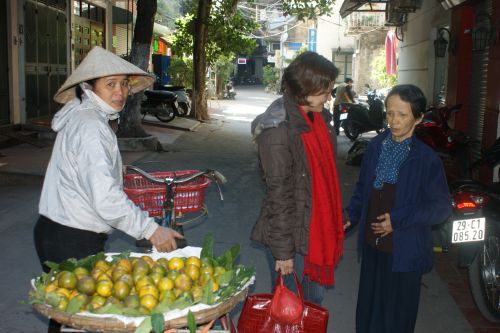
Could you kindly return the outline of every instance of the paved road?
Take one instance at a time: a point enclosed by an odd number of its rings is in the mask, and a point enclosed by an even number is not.
[[[206,202],[209,208],[209,216],[204,221],[186,229],[186,235],[191,245],[199,246],[204,235],[213,231],[216,242],[216,251],[221,252],[236,242],[241,244],[241,263],[256,266],[257,280],[251,292],[270,292],[269,268],[263,248],[251,242],[248,237],[253,224],[257,217],[264,190],[259,178],[255,147],[250,136],[250,121],[278,96],[268,95],[259,87],[250,88],[236,87],[237,95],[234,101],[210,101],[212,120],[203,125],[195,132],[179,132],[165,129],[165,153],[123,153],[126,163],[156,160],[164,162],[167,170],[214,168],[222,172],[230,181],[224,187],[225,202],[218,201],[215,189],[211,186],[206,192]],[[0,239],[3,249],[0,259],[1,274],[0,281],[2,300],[0,307],[2,318],[0,322],[0,332],[17,333],[45,332],[46,320],[32,311],[30,306],[20,302],[27,299],[30,278],[40,272],[32,239],[32,229],[37,217],[37,206],[40,190],[40,184],[28,182],[24,185],[0,185]],[[336,272],[336,287],[328,291],[324,306],[330,310],[329,332],[354,332],[354,320],[359,272],[355,249],[355,236],[346,240],[344,257]],[[472,332],[471,328],[458,309],[438,275],[434,271],[424,276],[421,303],[416,332]],[[13,148],[1,150],[9,157],[29,154],[34,161],[19,157],[19,166],[10,161],[10,171],[42,174],[51,149],[39,149],[24,145]],[[339,138],[339,153],[338,164],[343,200],[347,201],[358,173],[358,168],[346,166],[342,160],[351,144],[342,133]],[[133,241],[121,233],[115,232],[108,243],[108,251],[134,250]],[[233,313],[235,320],[239,314],[240,306]]]

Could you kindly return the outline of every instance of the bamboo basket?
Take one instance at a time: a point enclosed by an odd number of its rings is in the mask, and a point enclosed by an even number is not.
[[[134,323],[127,324],[116,318],[110,317],[93,317],[82,314],[69,314],[54,308],[49,305],[43,304],[33,304],[34,309],[43,315],[60,323],[75,328],[95,332],[116,332],[124,333],[128,332],[133,333],[137,328]],[[246,299],[248,288],[245,288],[227,300],[214,307],[194,312],[193,313],[197,324],[202,324],[207,323],[228,313],[239,303]],[[177,328],[188,327],[187,315],[165,321],[165,328]]]

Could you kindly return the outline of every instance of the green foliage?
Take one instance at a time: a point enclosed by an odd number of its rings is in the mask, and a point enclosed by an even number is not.
[[[235,65],[233,60],[234,56],[232,54],[228,56],[224,55],[221,55],[215,64],[215,70],[220,79],[220,82],[226,82],[234,71],[235,69]]]
[[[279,69],[275,67],[270,65],[267,65],[263,67],[263,83],[266,85],[272,84],[276,84],[279,79]]]
[[[258,28],[258,24],[251,19],[244,17],[240,11],[233,12],[232,7],[232,1],[224,0],[214,0],[211,13],[208,22],[208,39],[205,48],[207,55],[207,66],[211,67],[219,60],[221,56],[230,56],[235,53],[242,54],[250,54],[256,48],[256,43],[254,39],[250,37],[250,33]],[[183,54],[192,55],[193,51],[193,40],[196,8],[194,6],[190,8],[190,13],[181,18],[176,20],[177,31],[172,38],[174,54]]]
[[[286,15],[296,16],[301,20],[305,18],[311,19],[319,16],[326,15],[328,16],[332,14],[332,8],[336,1],[337,0],[318,0],[314,1],[296,0],[284,0],[283,3],[283,10]]]
[[[298,50],[296,52],[291,59],[285,59],[285,62],[289,64],[290,63],[294,61],[299,55],[307,51],[307,46],[303,46]]]
[[[157,13],[155,18],[155,22],[173,29],[175,28],[175,18],[180,17],[180,5],[179,0],[157,0]]]
[[[172,85],[181,85],[187,88],[192,88],[193,72],[193,61],[187,58],[177,57],[173,56],[171,59],[170,67],[169,65],[167,72],[170,76]]]
[[[394,87],[397,83],[397,75],[387,75],[386,68],[386,64],[385,51],[381,50],[377,56],[373,59],[372,64],[373,71],[372,72],[372,77],[383,87]]]

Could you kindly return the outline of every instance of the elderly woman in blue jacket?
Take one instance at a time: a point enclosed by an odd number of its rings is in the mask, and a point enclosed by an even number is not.
[[[361,271],[356,316],[356,333],[405,333],[414,331],[418,308],[422,274],[430,270],[432,266],[432,238],[431,227],[444,221],[451,212],[451,203],[442,162],[432,149],[415,137],[414,132],[415,127],[422,119],[426,104],[426,100],[421,90],[413,85],[398,85],[391,90],[386,99],[387,119],[390,129],[372,139],[364,156],[358,182],[347,209],[351,225],[359,224],[358,249],[362,255]]]

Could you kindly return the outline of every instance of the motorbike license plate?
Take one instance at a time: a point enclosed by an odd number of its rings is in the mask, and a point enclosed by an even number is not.
[[[347,119],[348,113],[342,113],[340,116],[340,120],[343,120]]]
[[[484,240],[485,232],[485,218],[479,218],[461,220],[457,220],[453,221],[452,238],[452,243],[472,242],[476,241],[480,241]]]

